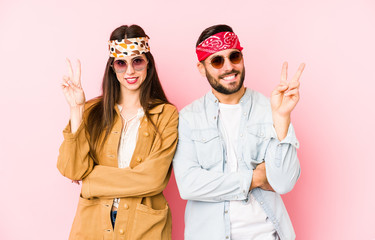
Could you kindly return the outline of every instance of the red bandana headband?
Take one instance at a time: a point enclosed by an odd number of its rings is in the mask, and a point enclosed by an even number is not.
[[[211,55],[217,52],[228,49],[237,49],[241,52],[243,48],[240,45],[239,39],[238,38],[236,34],[232,32],[221,32],[214,35],[213,35],[206,39],[197,46],[196,51],[197,56],[199,61],[203,61],[204,60]]]

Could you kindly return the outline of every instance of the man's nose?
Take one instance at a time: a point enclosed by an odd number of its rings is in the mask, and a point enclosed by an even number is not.
[[[224,63],[222,69],[224,72],[228,72],[232,71],[234,67],[233,68],[233,64],[228,58],[224,58]]]

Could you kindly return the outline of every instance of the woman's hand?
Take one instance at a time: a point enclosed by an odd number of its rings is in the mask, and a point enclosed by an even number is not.
[[[72,180],[72,183],[79,185],[80,185],[80,181],[76,180]]]
[[[83,118],[84,107],[85,103],[85,95],[81,85],[81,64],[79,60],[77,61],[77,65],[75,73],[73,73],[73,69],[70,60],[66,59],[68,67],[69,76],[63,76],[62,89],[66,99],[70,107],[70,116],[71,132],[74,133],[78,130]]]
[[[69,59],[66,59],[68,66],[68,68],[69,76],[63,76],[62,89],[66,99],[68,103],[71,108],[74,108],[85,105],[85,95],[81,85],[81,64],[79,60],[77,60],[77,65],[75,73],[73,73],[73,69],[71,63]]]

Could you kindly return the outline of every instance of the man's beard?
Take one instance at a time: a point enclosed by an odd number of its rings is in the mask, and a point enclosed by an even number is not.
[[[236,87],[235,84],[237,83],[235,82],[230,83],[231,86],[235,86],[233,88],[228,88],[219,83],[220,79],[228,75],[235,74],[239,74],[240,72],[236,70],[232,70],[232,71],[219,76],[218,79],[216,79],[211,75],[209,74],[207,70],[206,71],[206,76],[211,87],[217,91],[217,92],[228,95],[235,93],[239,91],[243,85],[245,74],[245,68],[243,68],[243,70],[240,76],[240,81]]]

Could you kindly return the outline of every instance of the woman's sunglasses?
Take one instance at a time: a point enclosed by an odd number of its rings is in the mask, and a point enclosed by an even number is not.
[[[137,58],[133,58],[131,61],[132,66],[135,71],[141,71],[146,67],[148,62],[144,59],[141,57],[135,57]],[[128,62],[125,60],[120,59],[115,61],[114,62],[112,66],[115,72],[117,73],[121,73],[126,72],[126,71],[128,67]]]
[[[220,56],[216,56],[211,59],[210,63],[214,68],[219,69],[223,67],[225,60],[226,57]],[[242,58],[242,53],[238,51],[235,51],[230,54],[228,58],[232,64],[237,64],[241,62]]]

